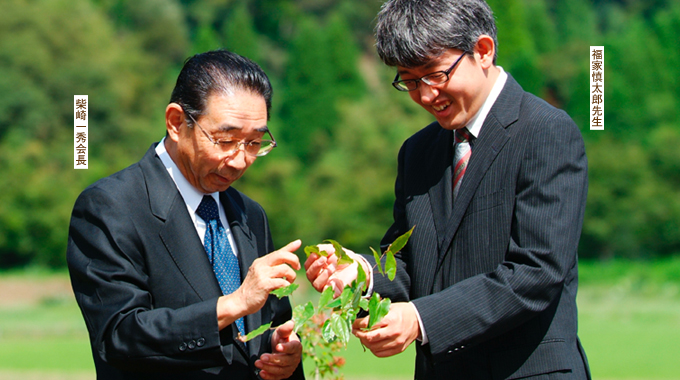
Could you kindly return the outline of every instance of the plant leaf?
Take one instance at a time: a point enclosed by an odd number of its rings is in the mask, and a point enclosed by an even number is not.
[[[380,296],[374,293],[369,302],[369,322],[367,328],[369,330],[371,329],[383,319],[389,312],[391,301],[389,298],[380,299]]]
[[[318,246],[314,245],[309,245],[311,246],[306,246],[304,249],[304,251],[307,257],[308,257],[313,253],[314,253],[321,256]]]
[[[338,265],[346,264],[350,264],[354,263],[354,261],[349,255],[345,254],[338,260]]]
[[[375,259],[379,272],[380,273],[384,275],[384,272],[382,267],[381,258],[377,251],[371,247],[369,247],[371,250]]]
[[[245,343],[262,334],[270,328],[272,323],[270,322],[271,323],[265,324],[254,330],[245,335],[245,337],[240,335],[240,333],[238,338],[240,341]]]
[[[329,304],[333,299],[334,291],[332,287],[328,285],[323,291],[319,299],[318,306],[319,311],[321,311],[325,308],[327,308]]]
[[[368,303],[369,319],[368,326],[366,328],[371,329],[376,322],[375,321],[378,315],[378,309],[380,301],[380,296],[376,293],[374,292],[371,297]]]
[[[385,272],[387,275],[390,281],[393,281],[396,275],[396,271],[397,267],[396,260],[394,256],[394,252],[388,251],[386,253]]]
[[[341,318],[341,316],[337,314],[332,314],[331,319],[331,325],[332,329],[335,334],[342,342],[346,344],[349,340],[350,336],[350,330],[345,319]]]
[[[415,227],[414,225],[410,230],[405,233],[397,238],[388,248],[388,251],[390,251],[394,253],[398,253],[407,243]]]
[[[270,294],[272,294],[276,296],[280,299],[284,297],[288,296],[294,292],[299,286],[299,284],[292,283],[290,285],[276,289],[270,292]]]
[[[378,314],[377,316],[374,324],[376,324],[380,322],[389,312],[391,304],[391,300],[389,298],[385,298],[380,301],[378,308]]]
[[[365,298],[361,298],[359,302],[359,304],[360,308],[364,310],[364,311],[368,311],[369,309],[369,300]]]
[[[352,258],[347,255],[343,247],[337,241],[330,239],[328,239],[324,241],[332,244],[334,248],[335,252],[335,254],[338,258],[338,265],[345,264],[350,264],[354,262]]]
[[[322,336],[324,340],[328,343],[332,342],[335,338],[336,337],[335,333],[332,328],[330,319],[327,319],[324,323],[324,324],[322,328]]]
[[[351,305],[351,309],[356,310],[358,313],[359,308],[359,304],[362,294],[362,290],[365,286],[365,282],[359,282],[353,290]],[[354,313],[355,315],[356,317],[356,313]]]
[[[314,316],[315,311],[313,303],[309,300],[306,304],[302,305],[297,305],[293,310],[293,319],[295,324],[294,331],[297,333],[302,326],[309,320]]]
[[[345,254],[343,247],[336,241],[331,239],[327,239],[323,241],[333,245],[335,251],[335,255],[338,256],[339,259],[343,257]]]
[[[327,308],[332,309],[334,309],[339,307],[342,305],[342,301],[340,297],[338,297],[328,304],[327,303]]]
[[[362,284],[360,285],[362,286],[358,287],[358,291],[360,292],[364,291],[367,287],[367,277],[366,273],[363,268],[363,266],[359,263],[358,262],[357,269],[357,276],[356,280],[357,284]]]
[[[351,306],[350,301],[351,303],[352,297],[354,292],[352,290],[350,286],[346,286],[343,290],[343,291],[340,297],[341,301],[341,305],[343,309],[346,309]]]

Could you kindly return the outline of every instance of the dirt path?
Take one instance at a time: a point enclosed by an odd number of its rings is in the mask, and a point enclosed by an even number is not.
[[[0,276],[0,307],[31,305],[35,305],[47,299],[55,299],[72,298],[73,294],[69,280],[66,275],[43,276],[20,276],[10,275],[8,276]]]

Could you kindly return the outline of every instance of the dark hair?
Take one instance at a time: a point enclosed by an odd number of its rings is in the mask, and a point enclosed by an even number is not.
[[[497,44],[496,26],[492,10],[484,0],[390,0],[383,5],[378,15],[375,29],[376,47],[379,55],[385,64],[392,66],[415,67],[420,66],[449,49],[459,49],[471,55],[479,35],[487,35],[493,38],[495,47]]]
[[[233,94],[235,90],[246,90],[262,96],[265,100],[268,120],[271,108],[272,88],[269,79],[263,70],[255,63],[247,58],[226,50],[216,50],[194,55],[186,60],[177,80],[170,99],[170,103],[178,103],[189,116],[198,119],[204,113],[208,97],[215,93],[227,95]],[[187,124],[193,126],[189,118]]]

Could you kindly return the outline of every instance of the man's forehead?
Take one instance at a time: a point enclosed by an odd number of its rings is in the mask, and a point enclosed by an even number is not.
[[[267,109],[264,97],[254,92],[240,91],[230,95],[216,94],[208,96],[205,109],[203,114],[220,114],[243,115],[244,118],[252,118],[256,119],[263,116],[267,118]]]
[[[419,66],[411,67],[397,66],[397,72],[400,74],[406,73],[414,71],[420,71],[429,70],[434,68],[440,66],[448,64],[448,60],[453,53],[450,51],[445,51],[444,53],[438,56],[431,57],[427,58],[425,63]]]

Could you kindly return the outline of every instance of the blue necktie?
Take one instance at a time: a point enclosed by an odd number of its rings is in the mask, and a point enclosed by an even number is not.
[[[224,228],[220,220],[216,202],[212,196],[205,195],[195,213],[206,222],[206,229],[204,241],[204,246],[209,259],[212,265],[220,287],[224,295],[230,294],[237,290],[241,284],[239,262],[230,245]],[[243,317],[235,321],[241,335],[245,335],[245,329]]]

